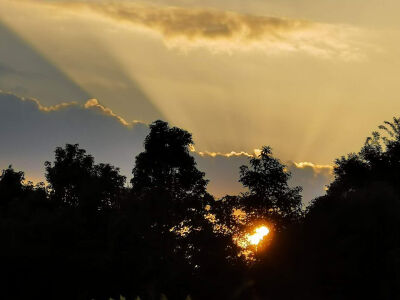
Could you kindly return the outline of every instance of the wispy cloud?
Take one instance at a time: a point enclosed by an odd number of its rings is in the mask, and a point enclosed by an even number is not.
[[[196,47],[208,48],[212,51],[220,51],[247,50],[256,48],[268,53],[304,52],[313,55],[326,58],[337,57],[344,59],[359,59],[363,56],[354,38],[361,33],[356,28],[343,25],[326,24],[304,20],[291,19],[278,17],[262,16],[204,8],[188,8],[153,5],[146,5],[123,1],[119,2],[111,2],[97,1],[85,2],[69,1],[67,2],[52,2],[51,5],[77,11],[88,11],[125,24],[150,31],[162,37],[168,46],[181,48],[186,50]]]

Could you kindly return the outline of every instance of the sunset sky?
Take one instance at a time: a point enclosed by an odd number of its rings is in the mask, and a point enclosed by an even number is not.
[[[0,168],[11,164],[26,171],[28,178],[41,179],[44,160],[51,160],[54,148],[68,142],[79,143],[99,160],[114,163],[128,176],[133,165],[134,156],[142,150],[142,142],[148,131],[146,124],[160,118],[193,133],[198,164],[211,180],[210,190],[217,195],[239,192],[238,166],[263,145],[272,146],[275,155],[290,166],[295,184],[304,185],[307,199],[321,193],[331,177],[331,167],[335,158],[359,149],[368,135],[385,120],[390,120],[400,109],[400,20],[398,16],[400,2],[395,0],[239,0],[69,1],[0,0]]]

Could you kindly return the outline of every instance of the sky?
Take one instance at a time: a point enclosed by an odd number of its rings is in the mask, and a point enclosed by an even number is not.
[[[148,124],[159,118],[192,132],[195,143],[195,156],[199,166],[210,179],[210,191],[219,196],[242,191],[238,181],[238,167],[265,144],[271,146],[275,154],[293,173],[292,184],[304,186],[304,198],[308,200],[322,193],[332,177],[334,159],[350,152],[358,151],[366,138],[380,124],[396,115],[400,108],[398,79],[400,75],[400,21],[396,13],[400,8],[400,2],[393,0],[236,0],[64,1],[0,0],[0,168],[10,163],[26,171],[27,178],[40,179],[43,173],[43,162],[52,158],[54,148],[68,142],[79,143],[99,160],[115,164],[129,177],[135,155],[141,151]]]

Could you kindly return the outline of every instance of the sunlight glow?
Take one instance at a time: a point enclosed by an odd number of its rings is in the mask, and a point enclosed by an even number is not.
[[[238,246],[245,249],[251,246],[256,246],[262,241],[264,237],[268,235],[270,231],[267,226],[262,225],[264,226],[257,227],[254,232],[253,234],[246,234],[236,238],[235,241],[236,242]]]
[[[261,240],[269,233],[269,229],[265,226],[262,226],[256,229],[254,234],[247,236],[247,239],[251,245],[258,245]]]

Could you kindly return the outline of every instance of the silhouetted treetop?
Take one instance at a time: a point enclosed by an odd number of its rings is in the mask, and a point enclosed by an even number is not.
[[[0,179],[0,205],[3,205],[12,200],[20,196],[23,190],[24,173],[20,171],[19,172],[14,170],[11,165],[7,169],[3,170]]]
[[[109,208],[117,205],[119,195],[124,186],[126,178],[119,174],[119,168],[106,164],[95,164],[93,156],[86,154],[85,149],[80,149],[78,144],[67,144],[65,148],[57,147],[55,151],[55,159],[54,164],[48,161],[45,163],[46,169],[46,178],[52,191],[53,198],[61,202],[75,207],[79,207],[93,211]]]
[[[291,175],[285,168],[286,168],[278,159],[274,158],[270,147],[263,147],[259,157],[254,157],[250,159],[250,166],[240,166],[240,182],[250,190],[244,195],[243,202],[243,208],[248,215],[253,215],[257,218],[269,217],[273,219],[278,223],[282,223],[298,218],[301,213],[301,187],[290,188],[287,182]]]
[[[144,144],[145,151],[139,154],[136,158],[135,166],[132,172],[133,176],[131,182],[135,193],[142,193],[148,191],[162,191],[179,198],[189,196],[204,196],[206,193],[206,186],[208,181],[203,178],[205,174],[197,169],[195,159],[190,155],[189,146],[193,144],[192,135],[188,132],[176,127],[169,127],[168,123],[159,120],[154,122],[150,126],[150,132],[146,138]]]
[[[373,182],[382,181],[394,183],[400,181],[400,118],[393,118],[393,122],[385,121],[384,124],[379,126],[380,131],[374,131],[371,136],[367,138],[361,150],[357,153],[351,153],[336,160],[334,170],[335,180],[329,187],[328,193],[347,193],[358,189]]]
[[[398,299],[400,294],[398,277],[400,252],[400,213],[400,118],[394,118],[392,122],[386,121],[367,139],[358,153],[351,153],[336,160],[334,171],[335,178],[328,188],[327,194],[314,200],[309,207],[303,226],[305,248],[313,255],[309,255],[309,274],[325,282],[331,282],[340,276],[340,280],[330,289],[319,288],[319,298],[324,299],[329,297],[334,293],[345,299],[357,298],[361,299]]]

